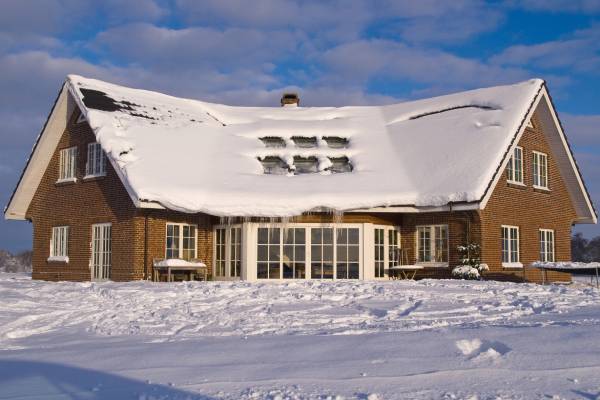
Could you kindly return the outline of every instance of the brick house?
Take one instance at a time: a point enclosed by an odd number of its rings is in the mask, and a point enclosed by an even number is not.
[[[33,222],[33,278],[49,280],[125,280],[151,279],[155,259],[198,259],[206,264],[213,280],[307,279],[388,279],[389,268],[401,264],[423,266],[417,277],[447,277],[459,261],[457,246],[470,242],[481,244],[481,260],[489,266],[488,278],[539,281],[540,273],[528,267],[533,261],[570,261],[570,236],[573,223],[596,223],[598,219],[544,82],[537,80],[380,107],[303,108],[295,95],[285,95],[279,108],[231,107],[163,95],[70,75],[61,89],[4,213],[6,218]],[[569,273],[550,272],[550,280],[570,280]]]

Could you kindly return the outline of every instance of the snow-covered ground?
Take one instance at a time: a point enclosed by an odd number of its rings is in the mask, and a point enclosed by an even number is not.
[[[569,286],[440,280],[376,282],[202,283],[52,283],[32,281],[24,275],[0,274],[0,399],[251,399],[255,398],[376,399],[427,399],[600,398],[600,292],[581,281]]]

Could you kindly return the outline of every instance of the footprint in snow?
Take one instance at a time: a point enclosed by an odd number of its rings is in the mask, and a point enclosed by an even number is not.
[[[471,340],[467,339],[459,340],[455,342],[456,347],[460,350],[463,355],[468,357],[469,360],[477,362],[478,361],[496,361],[512,350],[512,349],[502,342],[483,340],[476,338]]]

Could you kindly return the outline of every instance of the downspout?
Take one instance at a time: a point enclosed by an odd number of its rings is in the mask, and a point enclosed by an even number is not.
[[[148,256],[148,211],[145,210],[144,213],[144,270],[145,278],[146,280],[151,278],[150,274],[148,270],[148,264],[147,260]]]

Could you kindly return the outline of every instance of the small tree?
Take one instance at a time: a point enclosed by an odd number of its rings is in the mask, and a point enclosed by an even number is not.
[[[480,253],[480,245],[476,243],[467,243],[469,244],[457,246],[457,249],[460,255],[460,262],[461,264],[453,269],[452,274],[455,278],[477,280],[481,279],[481,274],[489,269],[486,264],[481,264]]]

